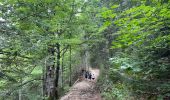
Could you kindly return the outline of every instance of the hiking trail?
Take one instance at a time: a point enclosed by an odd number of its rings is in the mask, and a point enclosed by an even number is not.
[[[98,77],[99,77],[100,71],[99,69],[91,68],[89,68],[89,70],[93,75],[94,73],[95,79],[93,80],[83,78],[82,80],[78,79],[73,85],[67,94],[60,99],[61,100],[101,100],[101,98],[99,90],[96,85]]]

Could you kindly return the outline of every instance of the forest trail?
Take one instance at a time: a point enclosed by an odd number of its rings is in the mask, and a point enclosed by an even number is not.
[[[100,74],[100,70],[98,69],[94,69],[90,68],[89,70],[93,75],[94,73],[95,79],[93,80],[85,79],[83,78],[80,82],[80,80],[75,83],[67,94],[60,99],[61,100],[101,100],[101,98],[99,90],[98,90],[96,85],[97,81],[98,78]]]

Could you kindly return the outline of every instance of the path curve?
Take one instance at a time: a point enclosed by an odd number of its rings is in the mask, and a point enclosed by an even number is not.
[[[96,86],[97,80],[99,76],[100,72],[100,70],[98,69],[94,69],[90,68],[89,70],[93,75],[94,73],[95,78],[94,80],[84,79],[81,81],[76,82],[72,87],[68,93],[59,100],[101,100],[100,92],[99,91]]]

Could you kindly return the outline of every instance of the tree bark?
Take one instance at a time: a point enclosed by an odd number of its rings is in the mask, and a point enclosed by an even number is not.
[[[72,74],[71,63],[71,44],[70,46],[70,52],[69,50],[70,54],[70,63],[69,68],[70,72],[69,81],[69,86],[71,86],[71,82],[72,84],[71,79]]]
[[[62,53],[62,57],[61,68],[61,87],[63,87],[63,74],[64,70],[63,72],[64,68],[64,53]]]
[[[65,52],[63,50],[62,57],[61,70],[61,87],[63,87],[63,79],[64,81],[63,77],[64,67],[64,56]]]
[[[46,77],[46,72],[45,74],[47,65],[47,59],[45,57],[44,65],[42,69],[42,74],[43,72],[42,79],[43,79],[42,84],[42,90],[43,100],[45,100],[45,97],[46,93],[45,95],[46,87],[46,79],[45,81]]]
[[[44,90],[45,97],[48,97],[48,100],[55,100],[56,96],[55,95],[55,83],[54,85],[55,81],[55,49],[54,45],[50,45],[48,48],[49,57],[47,63],[46,67],[46,71],[45,75],[46,73],[44,80],[45,88],[44,86],[45,92]]]
[[[22,100],[22,86],[21,86],[18,93],[19,93],[19,99],[17,100]],[[20,82],[22,85],[22,79],[21,77]]]
[[[55,92],[55,96],[58,100],[59,95],[58,97],[58,83],[59,77],[60,63],[60,44],[58,43],[57,42],[56,46],[57,60],[57,64],[55,74],[56,72],[55,83],[55,89],[56,87]]]

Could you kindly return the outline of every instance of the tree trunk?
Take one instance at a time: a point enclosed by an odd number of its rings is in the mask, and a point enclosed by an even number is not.
[[[22,100],[22,85],[21,88],[20,87],[18,94],[19,92],[19,99],[17,100]],[[22,77],[20,80],[20,84],[22,84]]]
[[[63,71],[64,73],[64,56],[67,51],[67,50],[69,46],[68,45],[64,47],[62,51],[62,54],[60,51],[61,55],[61,60],[62,58],[61,67],[61,87],[63,87],[63,86],[64,82],[63,84],[64,80],[63,77],[64,79]]]
[[[44,81],[45,83],[44,82],[45,86],[44,89],[45,89],[44,93],[46,97],[48,97],[49,100],[55,100],[55,89],[56,91],[55,87],[55,83],[54,85],[55,81],[55,61],[54,63],[55,59],[55,50],[54,45],[50,45],[48,48],[48,52],[50,57],[48,59],[46,67],[46,73]]]
[[[71,79],[72,74],[71,63],[71,44],[70,47],[70,63],[69,68],[70,72],[69,81],[69,86],[71,86],[71,82],[72,84]]]
[[[64,66],[64,52],[62,53],[62,57],[61,70],[61,87],[63,87],[63,78]]]
[[[19,90],[19,99],[17,100],[22,100],[22,92],[20,88]]]
[[[58,100],[59,95],[58,94],[58,83],[59,77],[60,63],[60,44],[58,43],[57,42],[56,46],[57,60],[57,64],[55,74],[56,72],[55,83],[55,96]]]
[[[45,81],[46,77],[46,71],[47,63],[47,59],[45,57],[44,65],[42,69],[42,74],[43,72],[42,79],[43,79],[42,84],[42,90],[43,100],[45,100],[46,93],[45,95],[46,87],[46,79]]]

